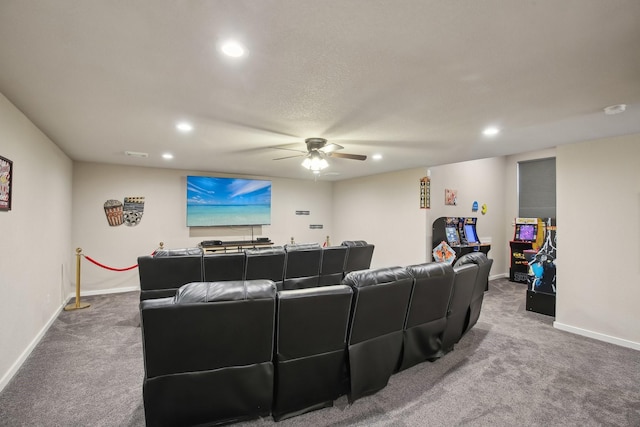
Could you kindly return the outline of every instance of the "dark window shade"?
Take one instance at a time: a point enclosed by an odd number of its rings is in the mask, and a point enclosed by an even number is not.
[[[519,217],[544,218],[556,218],[556,158],[546,158],[528,161],[518,162],[518,173]]]

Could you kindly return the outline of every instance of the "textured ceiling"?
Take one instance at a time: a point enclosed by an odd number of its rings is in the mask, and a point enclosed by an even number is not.
[[[312,174],[300,167],[301,158],[273,159],[297,153],[273,148],[294,143],[303,151],[305,137],[323,137],[344,147],[341,152],[368,155],[366,162],[331,157],[328,173],[318,179],[337,180],[398,170],[542,149],[576,141],[640,132],[640,0],[443,1],[413,0],[224,0],[48,1],[0,0],[0,91],[73,160],[213,172],[313,179]],[[239,61],[220,56],[217,44],[231,36],[245,43],[250,53]],[[603,107],[623,103],[629,105],[624,115],[604,116]],[[500,125],[503,133],[490,139],[480,135],[485,125]],[[176,132],[175,123],[187,119],[196,127],[189,135]],[[146,159],[126,157],[126,150],[149,153]],[[173,161],[162,160],[163,152],[174,153]],[[383,160],[372,160],[373,153],[382,154]]]

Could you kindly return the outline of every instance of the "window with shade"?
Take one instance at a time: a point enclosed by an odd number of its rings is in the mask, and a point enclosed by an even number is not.
[[[518,189],[519,211],[518,216],[528,218],[556,218],[556,158],[545,158],[540,159],[518,162]]]

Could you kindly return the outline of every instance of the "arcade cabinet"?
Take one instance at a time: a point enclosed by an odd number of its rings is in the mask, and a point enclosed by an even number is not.
[[[544,241],[538,251],[525,251],[525,255],[528,266],[528,284],[526,306],[526,310],[552,316],[555,316],[556,283],[556,226],[555,219],[548,218],[543,221],[544,227]]]
[[[453,264],[457,258],[467,253],[478,251],[482,252],[487,256],[490,249],[490,244],[482,244],[479,240],[476,227],[477,225],[477,218],[473,217],[440,217],[433,222],[432,229],[432,249],[435,250],[445,242],[453,251],[455,258],[446,260]],[[439,261],[434,255],[432,251],[433,261]]]
[[[544,237],[544,225],[541,219],[537,218],[515,218],[515,225],[514,236],[510,244],[511,251],[509,277],[510,281],[519,283],[528,284],[529,266],[527,262],[525,253],[532,251],[536,253],[541,244]]]

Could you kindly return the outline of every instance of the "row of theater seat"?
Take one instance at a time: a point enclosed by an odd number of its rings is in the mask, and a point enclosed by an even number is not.
[[[242,252],[204,254],[201,248],[195,248],[160,250],[153,255],[138,256],[138,266],[141,292],[140,299],[160,298],[174,295],[179,287],[187,283],[199,281],[207,282],[240,280],[269,279],[275,282],[278,290],[287,290],[339,284],[345,274],[351,271],[366,269],[370,267],[374,246],[364,241],[345,241],[339,246],[322,248],[319,244],[295,244],[264,248],[248,249]]]
[[[478,320],[492,262],[479,252],[465,255],[454,265],[435,263],[357,271],[347,274],[340,285],[293,290],[278,290],[272,280],[257,280],[191,283],[181,287],[173,298],[149,299],[140,303],[145,372],[143,394],[147,426],[204,425],[234,422],[272,415],[276,421],[332,405],[334,400],[346,394],[351,402],[385,388],[393,373],[445,355]]]

